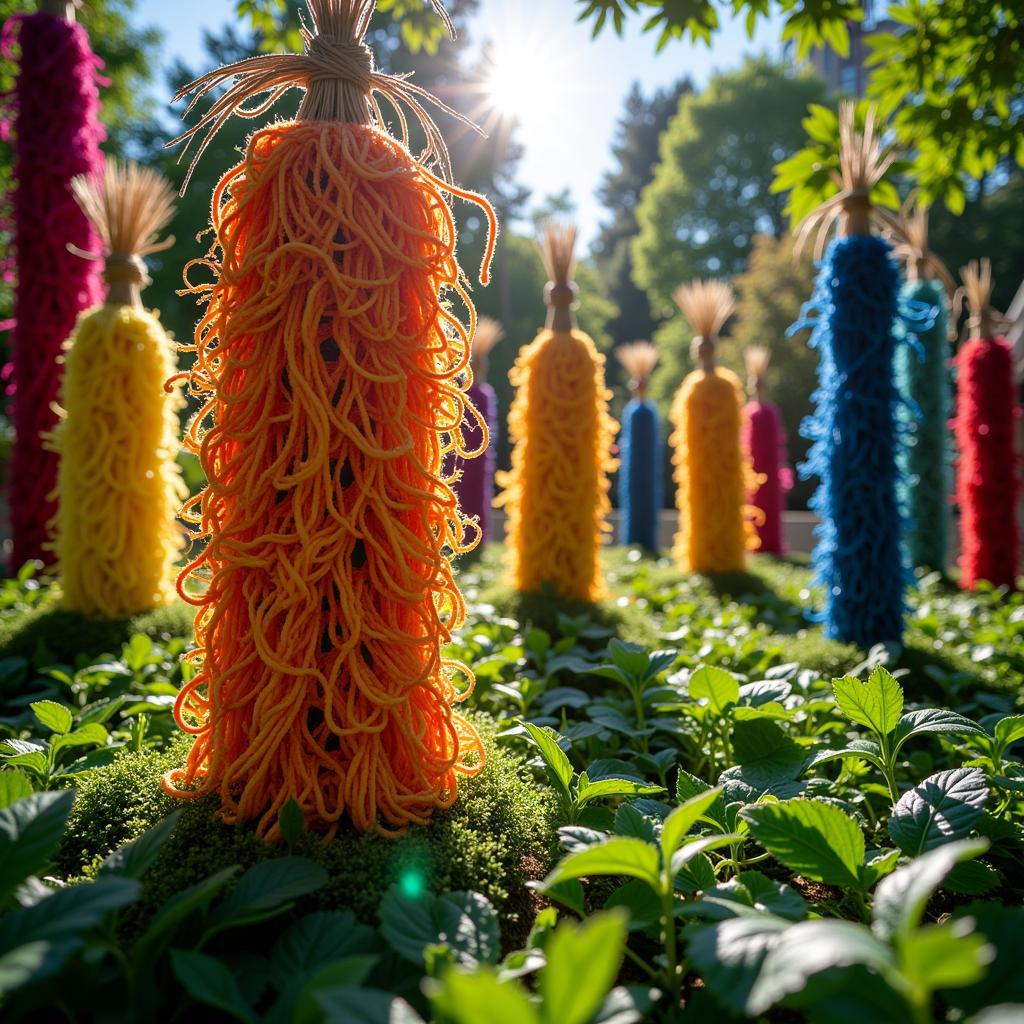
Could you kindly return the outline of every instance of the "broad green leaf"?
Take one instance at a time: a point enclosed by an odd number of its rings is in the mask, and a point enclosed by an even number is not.
[[[720,668],[709,666],[700,666],[690,677],[688,685],[688,695],[695,700],[706,699],[711,710],[720,716],[730,706],[738,702],[740,689],[737,680],[728,672]]]
[[[661,919],[663,911],[662,901],[658,893],[647,884],[637,879],[630,879],[611,894],[604,904],[604,910],[625,909],[629,915],[629,931],[640,931],[655,927]]]
[[[55,736],[51,742],[55,754],[64,749],[82,746],[88,746],[92,745],[101,746],[107,743],[109,735],[105,727],[93,721],[65,735]]]
[[[898,868],[879,883],[876,890],[872,912],[872,927],[875,933],[887,941],[909,934],[919,923],[929,900],[957,863],[969,860],[985,852],[988,847],[987,840],[961,840],[942,845]]]
[[[406,1001],[388,992],[370,988],[339,987],[316,992],[315,997],[320,1013],[315,1019],[323,1024],[424,1024],[423,1020]]]
[[[325,912],[312,913],[302,918],[277,940],[271,953],[270,978],[278,991],[283,991],[292,983],[309,978],[322,967],[330,963],[374,948],[375,936],[372,929],[357,922],[352,912]]]
[[[994,955],[994,951],[980,934],[974,934],[973,922],[967,918],[958,921],[919,928],[908,935],[899,950],[901,971],[915,984],[923,989],[956,988],[967,986],[980,980]]]
[[[719,787],[694,796],[671,812],[664,822],[661,837],[661,850],[665,861],[670,861],[685,837],[704,814],[705,815],[720,797],[722,792]]]
[[[892,952],[889,946],[878,939],[866,927],[843,920],[825,919],[806,921],[791,925],[777,940],[767,954],[746,1003],[746,1012],[752,1016],[758,1016],[792,993],[800,992],[812,976],[826,970],[860,964],[884,975],[891,973]]]
[[[141,879],[155,861],[164,845],[170,837],[181,816],[181,810],[173,812],[155,826],[131,842],[111,853],[103,862],[99,870],[99,874],[113,874],[128,878]]]
[[[885,764],[879,745],[873,741],[865,740],[853,740],[845,747],[840,749],[819,751],[813,757],[807,765],[804,771],[809,771],[819,765],[835,760],[849,758],[866,760],[881,770]]]
[[[42,872],[61,839],[74,799],[73,793],[66,791],[33,794],[18,801],[0,811],[0,905],[4,904],[11,893],[28,877]]]
[[[566,754],[557,743],[556,735],[552,730],[538,726],[524,720],[521,724],[539,749],[549,777],[565,798],[569,797],[573,771],[571,764]]]
[[[332,960],[312,969],[306,967],[298,977],[300,984],[291,986],[288,995],[298,987],[298,992],[291,1005],[290,1024],[321,1024],[324,1018],[322,1012],[325,996],[329,999],[332,992],[364,985],[369,976],[380,960],[378,955],[352,955]]]
[[[689,959],[698,970],[706,985],[713,990],[717,999],[735,1015],[743,1014],[748,997],[767,954],[785,930],[793,926],[791,921],[765,914],[753,916],[734,917],[696,932],[688,947]]]
[[[674,852],[671,858],[669,867],[670,873],[674,879],[692,861],[705,852],[722,848],[739,841],[742,837],[737,834],[727,834],[702,837],[694,837],[687,840]]]
[[[622,962],[627,930],[625,912],[610,912],[593,916],[578,926],[567,920],[557,928],[546,945],[547,964],[540,974],[539,989],[543,999],[542,1017],[551,1024],[587,1024],[603,1002],[617,975]]]
[[[11,768],[0,770],[0,810],[9,807],[15,802],[31,795],[34,790],[30,777],[24,772]]]
[[[256,923],[285,911],[294,899],[322,888],[328,881],[327,873],[321,866],[306,858],[294,856],[284,856],[260,862],[246,870],[223,904],[211,915],[208,927],[210,933]]]
[[[540,1016],[521,986],[515,982],[500,982],[493,967],[485,967],[470,974],[458,969],[451,969],[443,975],[440,982],[430,986],[430,999],[436,1014],[457,1024],[542,1024]]]
[[[281,809],[278,822],[282,838],[289,847],[293,846],[301,840],[306,834],[306,826],[305,817],[301,807],[295,799],[289,799]]]
[[[172,949],[170,955],[175,976],[192,997],[202,1004],[211,1006],[246,1024],[253,1024],[257,1019],[254,1012],[245,1000],[231,972],[219,961],[200,952]]]
[[[983,771],[978,768],[956,768],[936,773],[902,795],[893,810],[889,820],[888,830],[895,843],[907,854],[914,856],[932,849],[949,841],[966,837],[982,815],[989,793]]]
[[[67,942],[56,948],[52,943],[38,941],[21,944],[10,950],[0,954],[0,998],[14,991],[27,982],[59,968],[76,947],[75,943]]]
[[[1024,740],[1024,715],[1015,715],[1000,719],[996,724],[994,730],[994,735],[997,742],[1003,749],[1007,749],[1014,744]]]
[[[846,676],[833,682],[833,689],[839,709],[854,723],[866,726],[885,737],[896,728],[903,708],[903,692],[897,680],[884,668],[880,666],[873,669],[865,683],[853,676]]]
[[[423,965],[425,948],[439,944],[448,944],[460,964],[467,967],[496,963],[500,952],[500,940],[498,920],[494,908],[484,896],[474,892],[457,892],[435,897],[429,895],[419,898],[404,897],[396,886],[385,894],[380,906],[381,934],[394,950],[414,964]]]
[[[983,861],[974,860],[958,863],[946,878],[944,887],[947,891],[961,895],[977,896],[986,894],[1000,887],[1003,883],[1002,875],[998,870]]]
[[[579,806],[583,806],[593,800],[602,798],[653,795],[664,792],[662,786],[643,783],[628,779],[605,779],[590,783],[585,774],[581,776],[576,798]]]
[[[813,880],[839,886],[860,887],[860,871],[865,855],[864,837],[857,822],[839,808],[819,801],[797,799],[743,808],[741,815],[749,824],[751,833],[774,857],[791,869]]]
[[[900,718],[893,737],[893,753],[897,753],[907,741],[914,736],[926,734],[955,735],[986,735],[984,729],[970,719],[946,709],[920,709],[905,713]]]
[[[73,723],[73,712],[65,706],[52,700],[41,700],[29,704],[38,722],[52,732],[61,735],[65,734],[70,731]]]
[[[545,881],[544,885],[592,876],[626,876],[640,879],[656,890],[660,890],[660,862],[657,847],[638,839],[629,837],[614,837],[605,842],[590,846],[566,857],[552,870]]]

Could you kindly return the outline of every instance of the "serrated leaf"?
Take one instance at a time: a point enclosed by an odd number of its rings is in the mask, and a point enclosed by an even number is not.
[[[73,715],[71,710],[65,706],[52,700],[41,700],[29,704],[38,722],[52,732],[61,735],[69,732],[73,724]]]
[[[720,797],[722,792],[721,788],[715,788],[692,797],[683,804],[672,811],[663,823],[660,843],[664,861],[670,861],[685,837],[704,814],[706,814]]]
[[[629,837],[613,837],[605,842],[591,846],[567,856],[554,868],[545,881],[545,885],[592,876],[622,876],[638,878],[658,890],[660,881],[659,869],[660,864],[658,851],[656,847],[641,840]]]
[[[898,681],[884,668],[880,666],[873,669],[865,683],[853,676],[846,676],[833,682],[834,695],[841,711],[854,723],[866,726],[884,737],[896,728],[903,706],[903,693]]]
[[[731,674],[720,668],[709,666],[701,666],[691,675],[688,685],[688,695],[695,700],[706,699],[711,710],[720,715],[729,707],[739,701],[739,684]]]
[[[42,872],[61,839],[74,799],[73,793],[65,791],[58,793],[51,792],[34,794],[18,801],[0,811],[0,906],[4,903],[11,892],[28,877]]]
[[[565,798],[569,798],[573,770],[568,758],[557,742],[557,734],[552,730],[538,726],[526,721],[521,723],[539,750],[545,766],[546,771],[554,786],[559,789]]]
[[[956,768],[936,773],[902,795],[891,813],[888,830],[895,843],[907,854],[915,856],[950,841],[966,837],[982,815],[989,793],[983,772],[977,768]]]
[[[218,960],[199,952],[173,949],[171,953],[171,961],[175,975],[188,993],[200,1003],[213,1007],[246,1024],[254,1024],[256,1018],[252,1009],[246,1002],[232,973]]]
[[[500,951],[500,940],[497,914],[487,898],[476,892],[459,892],[446,894],[439,897],[428,896],[413,898],[403,896],[397,887],[392,887],[385,895],[380,907],[381,933],[393,949],[412,963],[422,966],[424,962],[424,950],[429,946],[447,944],[460,964],[469,968],[496,962]]]

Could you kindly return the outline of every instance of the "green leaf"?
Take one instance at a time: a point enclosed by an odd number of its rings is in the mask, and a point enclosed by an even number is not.
[[[833,885],[860,888],[860,871],[865,855],[864,837],[856,821],[839,808],[819,801],[798,799],[778,803],[746,807],[740,813],[749,824],[751,833],[774,857],[791,869],[813,880]]]
[[[706,699],[711,710],[720,716],[729,707],[736,704],[739,699],[739,683],[731,674],[720,668],[709,666],[700,666],[690,677],[688,685],[688,695],[695,700]]]
[[[28,877],[42,872],[61,839],[74,799],[73,793],[66,791],[61,793],[50,792],[33,794],[18,801],[0,811],[0,905],[4,904],[11,893]]]
[[[907,740],[915,736],[925,734],[958,735],[986,735],[983,728],[968,718],[946,709],[922,709],[904,713],[900,718],[895,731],[893,741],[893,754],[897,753]]]
[[[569,799],[573,770],[569,759],[557,742],[557,734],[552,730],[537,726],[530,722],[522,721],[521,723],[539,750],[549,777],[552,783],[561,793],[564,798]]]
[[[17,942],[40,941],[58,941],[92,929],[112,914],[135,901],[140,891],[139,882],[129,879],[106,877],[95,881],[71,885],[53,891],[29,905],[5,915],[0,922],[0,948],[9,948]]]
[[[906,936],[917,926],[932,895],[958,863],[969,860],[983,853],[989,847],[986,840],[962,840],[942,845],[894,871],[878,884],[872,910],[872,927],[875,933],[887,941],[899,936]]]
[[[617,797],[652,795],[664,792],[662,786],[643,783],[628,779],[605,779],[590,783],[585,773],[580,778],[580,782],[576,798],[578,806],[582,807],[595,799]]]
[[[52,746],[55,754],[64,749],[82,746],[96,745],[101,746],[107,743],[109,735],[105,727],[93,721],[65,735],[53,737]]]
[[[294,899],[322,888],[328,881],[327,873],[320,865],[306,858],[294,856],[286,856],[263,861],[254,865],[243,874],[225,902],[211,915],[208,928],[211,933],[252,924],[284,912]]]
[[[302,918],[277,940],[271,953],[270,978],[276,989],[281,992],[298,981],[303,982],[329,963],[372,949],[375,942],[374,932],[368,926],[358,923],[351,912],[325,912],[312,913]]]
[[[38,941],[19,945],[8,951],[0,954],[0,998],[15,991],[24,984],[43,975],[51,973],[59,968],[77,947],[76,943],[69,941],[56,945],[48,942]]]
[[[839,709],[854,723],[866,726],[882,736],[886,736],[896,728],[903,708],[903,692],[898,682],[885,668],[878,666],[871,672],[866,683],[850,675],[834,681],[833,689]]]
[[[685,837],[703,815],[707,813],[723,793],[719,787],[694,796],[671,812],[664,822],[661,837],[661,849],[665,862],[670,861]]]
[[[99,875],[114,874],[128,878],[141,879],[153,864],[165,844],[173,832],[181,816],[181,810],[173,812],[155,826],[144,833],[136,839],[111,853],[103,862],[99,870]]]
[[[893,840],[905,853],[914,856],[932,849],[949,841],[966,837],[982,815],[989,793],[984,774],[980,768],[956,768],[936,773],[902,795],[891,813],[888,829]]]
[[[994,730],[994,735],[997,742],[1004,750],[1024,739],[1024,715],[1015,715],[1000,719],[996,724]]]
[[[290,847],[299,842],[306,834],[306,825],[304,813],[296,800],[290,798],[282,808],[279,815],[279,826],[283,840]]]
[[[231,972],[218,960],[199,952],[173,949],[170,954],[174,972],[178,980],[192,997],[202,1004],[211,1006],[247,1024],[254,1024],[256,1018],[252,1009],[245,1000]]]
[[[746,1012],[752,1016],[759,1016],[788,995],[801,991],[813,975],[832,968],[863,965],[884,975],[891,974],[892,950],[864,927],[844,920],[826,919],[805,921],[790,926],[773,945],[767,954],[746,1003]]]
[[[30,777],[24,772],[10,768],[0,771],[0,810],[9,807],[15,802],[31,795],[34,791]]]
[[[498,920],[494,908],[483,895],[473,892],[456,892],[437,897],[428,895],[418,898],[404,897],[396,886],[385,894],[380,906],[381,934],[396,952],[418,966],[424,964],[424,948],[440,944],[448,944],[460,964],[469,967],[496,963],[500,952],[500,938]]]
[[[612,912],[595,915],[579,926],[567,921],[558,926],[546,946],[547,964],[540,974],[539,989],[543,999],[543,1019],[550,1024],[586,1024],[597,1011],[615,980],[621,964],[627,931],[625,912]]]
[[[947,891],[961,895],[983,895],[1000,887],[1003,883],[1002,876],[998,870],[983,861],[974,860],[957,864],[946,878],[944,887]]]
[[[592,876],[626,876],[640,879],[656,890],[660,891],[660,862],[657,847],[638,839],[630,837],[614,837],[605,842],[599,843],[567,856],[554,868],[545,881],[545,885]]]
[[[900,947],[900,969],[916,985],[925,990],[944,988],[956,988],[972,985],[983,977],[986,965],[991,962],[994,952],[982,936],[974,933],[974,922],[968,918],[959,921],[924,927],[910,933]]]
[[[71,710],[65,706],[51,700],[41,700],[29,704],[38,722],[52,732],[61,735],[65,734],[70,731],[73,723],[73,715]]]
[[[445,972],[439,984],[430,986],[430,999],[436,1015],[455,1024],[541,1024],[541,1018],[520,985],[514,982],[500,982],[493,968],[485,967],[470,974],[456,968]]]
[[[338,987],[316,993],[315,999],[322,1014],[315,1019],[325,1024],[425,1024],[412,1007],[404,1000],[390,993],[368,988]]]

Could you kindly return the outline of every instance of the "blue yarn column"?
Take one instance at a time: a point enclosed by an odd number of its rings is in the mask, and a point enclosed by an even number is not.
[[[893,372],[900,277],[888,243],[874,236],[854,235],[833,240],[821,265],[807,312],[814,315],[811,345],[819,350],[819,386],[815,394],[816,412],[803,423],[803,435],[813,442],[806,462],[800,467],[802,476],[817,476],[821,483],[810,505],[821,519],[814,559],[817,577],[827,593],[823,619],[827,637],[866,646],[902,638],[904,597],[907,575],[901,552],[902,518],[897,496],[896,411],[899,401]]]
[[[952,448],[949,424],[952,414],[952,388],[949,368],[948,313],[944,290],[938,281],[920,280],[905,285],[902,294],[904,305],[918,304],[933,309],[936,315],[931,327],[914,331],[912,337],[918,344],[900,346],[896,354],[896,378],[899,389],[916,409],[907,409],[901,413],[906,439],[899,451],[899,465],[901,473],[901,499],[908,516],[906,531],[907,552],[911,565],[937,570],[945,570],[951,528]]]
[[[640,546],[652,552],[658,550],[658,530],[662,497],[661,429],[656,407],[651,401],[634,399],[624,407],[620,443],[619,499],[621,520],[621,540],[624,545]]]

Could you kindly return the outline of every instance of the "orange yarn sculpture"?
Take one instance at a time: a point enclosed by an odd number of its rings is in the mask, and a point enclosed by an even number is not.
[[[578,292],[571,280],[574,265],[575,227],[549,224],[545,229],[542,254],[551,280],[544,295],[549,308],[546,328],[520,352],[509,377],[516,392],[509,414],[509,434],[514,445],[511,470],[498,475],[502,492],[495,504],[507,508],[508,564],[511,585],[521,592],[539,592],[548,584],[561,596],[582,601],[596,601],[604,592],[599,555],[608,528],[610,474],[617,464],[609,452],[618,425],[607,412],[610,393],[604,383],[604,359],[589,336],[577,329],[573,310]]]
[[[394,836],[454,803],[458,776],[480,771],[484,754],[475,729],[452,709],[472,689],[471,671],[440,653],[466,612],[448,558],[472,546],[443,463],[471,457],[458,427],[473,412],[464,391],[475,314],[460,278],[451,195],[480,205],[491,228],[480,281],[486,284],[497,224],[487,200],[453,186],[444,141],[420,103],[429,96],[404,79],[376,74],[363,39],[376,0],[310,0],[304,55],[265,55],[211,73],[184,89],[198,98],[235,79],[184,140],[207,128],[199,153],[231,113],[253,117],[293,85],[307,89],[296,121],[276,123],[253,134],[242,162],[223,177],[213,196],[214,249],[198,264],[212,271],[213,282],[189,287],[209,303],[196,333],[189,389],[204,402],[185,439],[208,473],[209,485],[184,511],[203,547],[180,576],[180,595],[197,607],[195,673],[175,706],[178,724],[196,738],[185,767],[164,777],[166,791],[181,798],[217,792],[227,822],[256,821],[258,834],[277,839],[279,811],[288,800],[298,801],[310,826],[331,836],[345,815],[357,829]],[[411,110],[428,140],[419,160],[385,131],[374,93]],[[458,296],[469,310],[469,327],[461,324],[446,297]],[[261,92],[270,100],[244,107]]]
[[[744,396],[740,380],[734,373],[715,364],[715,339],[734,308],[733,292],[722,281],[696,282],[678,288],[675,298],[695,332],[693,355],[701,367],[686,377],[672,403],[671,418],[674,429],[671,440],[680,521],[673,555],[686,570],[710,573],[736,572],[746,569],[746,550],[758,547],[758,538],[749,517],[758,513],[746,505],[746,495],[759,484],[742,452],[741,437]]]

